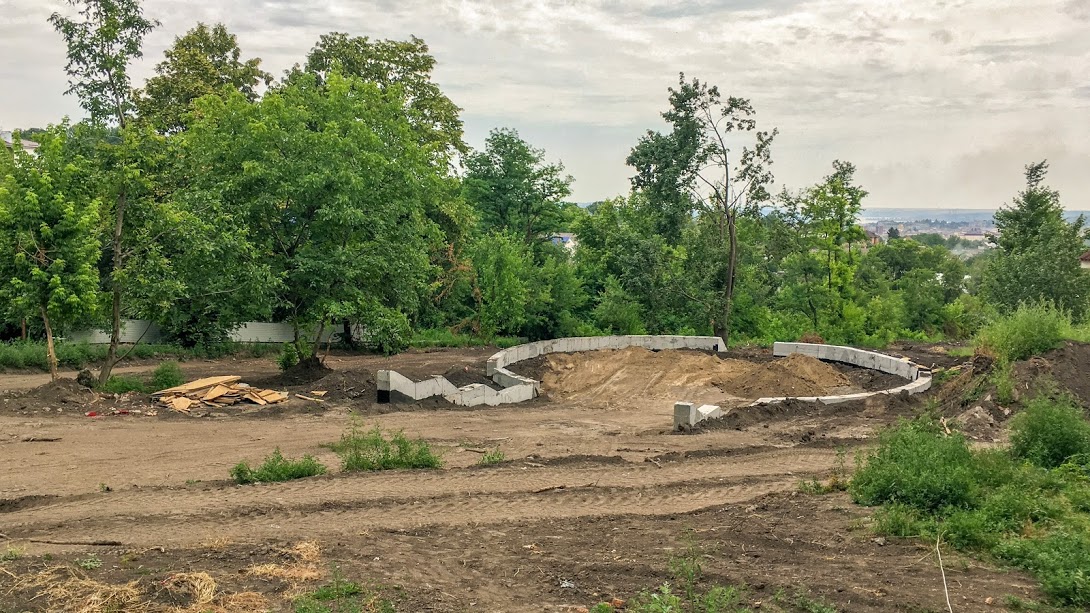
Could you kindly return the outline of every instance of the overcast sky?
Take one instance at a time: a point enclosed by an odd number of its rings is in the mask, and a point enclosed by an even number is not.
[[[1047,157],[1052,165],[1050,180],[1070,210],[1090,208],[1090,0],[586,0],[582,1],[384,0],[144,0],[145,13],[163,23],[145,42],[145,59],[134,69],[134,82],[140,84],[174,38],[200,21],[223,23],[238,36],[244,55],[262,57],[264,68],[278,75],[302,58],[321,34],[334,30],[380,38],[423,37],[439,62],[434,78],[463,110],[468,143],[480,147],[491,127],[510,126],[554,160],[561,159],[575,179],[573,200],[587,202],[628,192],[627,153],[645,129],[659,129],[668,91],[680,71],[718,85],[727,94],[750,98],[758,114],[759,128],[780,128],[774,154],[777,183],[796,189],[820,180],[837,157],[856,163],[870,206],[992,208],[1009,200],[1021,185],[1023,164]],[[7,129],[47,124],[67,115],[81,117],[77,101],[65,95],[64,43],[45,21],[53,10],[67,10],[59,0],[0,0],[0,127]]]

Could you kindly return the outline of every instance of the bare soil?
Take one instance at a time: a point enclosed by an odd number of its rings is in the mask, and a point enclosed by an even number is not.
[[[933,544],[873,538],[869,509],[853,505],[845,494],[810,496],[797,493],[800,480],[826,477],[850,452],[869,444],[878,428],[922,410],[923,400],[896,397],[830,407],[791,402],[742,413],[720,427],[687,436],[670,432],[672,393],[731,399],[728,382],[743,381],[755,393],[768,391],[754,371],[806,378],[824,372],[809,383],[854,388],[882,384],[850,369],[792,361],[784,372],[765,354],[761,371],[734,358],[713,363],[697,352],[665,352],[633,357],[640,367],[619,365],[617,356],[565,356],[603,370],[579,390],[560,356],[520,366],[543,371],[550,397],[523,404],[458,410],[436,405],[374,405],[374,370],[391,367],[417,379],[436,373],[479,380],[491,348],[406,353],[395,357],[331,357],[326,363],[334,372],[288,390],[328,390],[325,404],[294,398],[281,409],[240,411],[202,418],[127,413],[88,419],[92,408],[138,406],[140,399],[99,399],[68,385],[0,399],[0,552],[19,549],[23,556],[0,564],[0,611],[75,610],[74,600],[51,600],[42,584],[59,584],[53,566],[103,586],[130,586],[150,610],[290,610],[292,598],[338,574],[378,589],[402,611],[575,611],[615,597],[624,599],[670,579],[667,562],[686,548],[686,533],[701,550],[706,581],[747,587],[750,605],[790,611],[796,594],[827,601],[842,611],[946,610],[946,603]],[[336,456],[325,446],[354,424],[404,432],[428,440],[446,461],[441,470],[341,474]],[[990,611],[1008,594],[1040,598],[1027,576],[942,552],[953,605],[960,611]],[[276,447],[289,457],[311,454],[330,467],[330,475],[282,483],[239,487],[226,479],[237,461],[258,462]],[[238,374],[255,383],[278,376],[273,360],[183,364],[187,376]],[[182,586],[182,574],[206,573],[217,585],[214,601],[200,602]],[[483,451],[500,449],[507,460],[494,466],[477,466]],[[664,386],[656,374],[683,364],[680,381]],[[93,552],[103,566],[86,570],[72,564]],[[313,543],[320,554],[300,555],[299,543]],[[700,363],[715,369],[685,370]]]

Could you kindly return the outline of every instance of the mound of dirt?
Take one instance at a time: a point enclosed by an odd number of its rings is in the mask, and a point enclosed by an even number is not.
[[[94,392],[87,388],[82,386],[73,379],[61,378],[18,395],[17,398],[24,400],[33,401],[44,404],[82,404],[88,402],[94,398]]]
[[[317,356],[312,356],[289,368],[280,374],[260,383],[267,385],[279,385],[294,386],[307,385],[320,380],[334,372],[333,370],[325,366]]]
[[[1030,360],[1023,365],[1017,365],[1015,370],[1017,379],[1030,379],[1041,375],[1050,376],[1076,396],[1084,406],[1090,407],[1090,343],[1068,342],[1062,347]]]
[[[735,398],[755,398],[767,396],[804,396],[833,394],[854,389],[851,381],[834,367],[814,358],[797,354],[769,362],[757,363],[693,351],[673,350],[654,352],[645,349],[632,347],[624,349],[571,354],[552,354],[546,357],[548,367],[542,380],[545,391],[559,397],[575,397],[622,398],[636,396],[669,396],[702,388],[715,388]]]

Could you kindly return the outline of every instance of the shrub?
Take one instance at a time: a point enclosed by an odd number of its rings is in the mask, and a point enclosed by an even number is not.
[[[106,393],[121,394],[131,392],[148,393],[147,387],[143,381],[137,377],[118,375],[110,377],[105,383],[99,386],[98,390]]]
[[[285,371],[297,365],[300,360],[300,353],[294,343],[285,343],[282,347],[277,359],[278,366],[281,371]]]
[[[366,323],[366,343],[368,347],[385,355],[391,355],[403,351],[409,347],[412,334],[408,319],[402,312],[391,309],[383,309],[371,317]]]
[[[343,470],[347,472],[358,471],[371,471],[404,468],[412,469],[439,468],[443,465],[441,458],[432,451],[428,443],[423,440],[409,440],[402,431],[395,432],[389,440],[385,437],[377,426],[365,433],[354,427],[343,435],[339,441],[329,446],[341,458]]]
[[[1030,400],[1025,410],[1012,420],[1011,453],[1016,457],[1046,468],[1051,468],[1059,466],[1078,454],[1090,454],[1090,423],[1086,419],[1083,411],[1069,395],[1051,399],[1043,395],[1039,395]]]
[[[1007,361],[1001,361],[996,364],[991,375],[992,382],[996,389],[996,400],[1001,404],[1010,404],[1016,399],[1015,394],[1015,384],[1012,365]]]
[[[285,458],[278,448],[254,470],[245,462],[240,462],[231,471],[232,478],[239,484],[247,484],[261,482],[279,482],[319,475],[326,473],[326,468],[311,456],[307,455],[297,461]]]
[[[1031,571],[1041,580],[1043,590],[1052,597],[1065,604],[1083,609],[1090,606],[1090,538],[1085,531],[1073,532],[1058,530],[1041,539],[1028,539],[1012,538],[1001,543],[993,550],[998,557]]]
[[[155,391],[162,390],[182,385],[186,380],[177,361],[168,361],[160,364],[153,372],[150,387]]]
[[[973,505],[976,486],[974,480],[971,451],[961,434],[944,435],[933,422],[923,419],[911,422],[904,422],[882,433],[879,448],[870,454],[858,469],[849,489],[855,502],[867,505],[876,505],[895,502],[930,511],[948,506],[969,507]]]
[[[1030,304],[1024,304],[1011,314],[994,319],[980,330],[975,339],[977,349],[992,353],[1001,360],[1012,361],[1024,359],[1055,348],[1073,332],[1070,314],[1048,302]]]

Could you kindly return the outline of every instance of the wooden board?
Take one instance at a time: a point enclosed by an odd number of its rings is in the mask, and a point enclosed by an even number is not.
[[[217,385],[230,385],[236,383],[241,380],[241,376],[219,376],[200,379],[186,384],[163,390],[154,393],[153,396],[159,396],[172,393],[185,394],[213,387]]]

